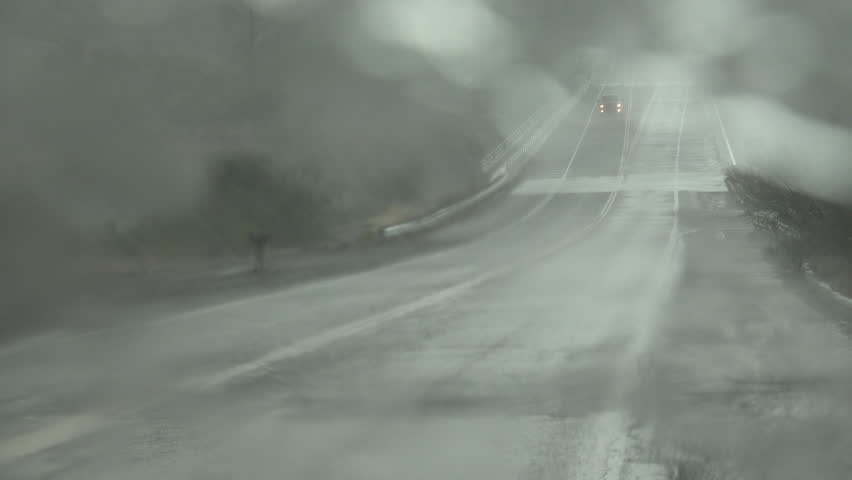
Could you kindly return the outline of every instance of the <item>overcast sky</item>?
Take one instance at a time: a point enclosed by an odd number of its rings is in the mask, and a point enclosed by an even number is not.
[[[98,215],[141,213],[188,204],[201,188],[201,161],[211,143],[188,133],[191,121],[169,113],[179,104],[184,114],[204,119],[208,131],[234,127],[226,120],[237,115],[223,104],[245,104],[250,31],[255,35],[261,103],[274,104],[272,116],[290,131],[306,130],[293,137],[320,145],[323,129],[355,132],[344,118],[357,118],[361,131],[383,131],[399,123],[386,120],[420,115],[403,102],[395,115],[370,115],[371,99],[403,93],[406,99],[438,110],[467,105],[473,92],[489,92],[493,108],[513,108],[494,115],[495,128],[503,128],[519,104],[533,103],[554,92],[570,93],[573,79],[560,66],[571,64],[582,47],[605,46],[622,58],[641,58],[648,53],[671,60],[720,99],[737,131],[758,142],[815,192],[837,196],[848,190],[850,168],[848,158],[852,73],[852,1],[667,0],[572,2],[561,0],[362,0],[347,2],[292,0],[74,0],[5,0],[0,8],[0,60],[3,66],[0,94],[5,106],[0,115],[3,182],[23,185],[68,204],[81,204]],[[340,161],[339,156],[316,156],[316,161]],[[416,120],[399,135],[415,133]]]

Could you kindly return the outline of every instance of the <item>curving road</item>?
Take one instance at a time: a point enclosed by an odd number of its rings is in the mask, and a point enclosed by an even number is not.
[[[795,478],[849,478],[847,454],[852,446],[848,343],[833,318],[765,259],[762,243],[724,192],[721,170],[730,163],[712,100],[688,86],[649,81],[605,86],[626,100],[630,111],[622,118],[601,116],[594,111],[593,92],[574,109],[560,113],[556,127],[515,189],[482,212],[426,236],[423,243],[447,247],[377,269],[184,312],[147,318],[87,335],[44,337],[0,350],[0,478],[127,479],[175,478],[520,479]],[[832,448],[821,448],[816,440],[828,438]]]

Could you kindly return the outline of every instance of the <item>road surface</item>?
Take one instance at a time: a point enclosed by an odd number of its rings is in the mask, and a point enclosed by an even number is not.
[[[690,86],[647,81],[606,87],[628,101],[625,117],[599,116],[590,101],[566,112],[514,191],[477,215],[430,234],[425,241],[448,246],[381,268],[181,312],[121,322],[119,327],[82,334],[43,336],[9,345],[0,352],[0,478],[125,479],[177,478],[470,479],[850,478],[852,414],[849,346],[834,317],[812,303],[764,257],[763,244],[723,190],[722,169],[729,163],[712,101]]]

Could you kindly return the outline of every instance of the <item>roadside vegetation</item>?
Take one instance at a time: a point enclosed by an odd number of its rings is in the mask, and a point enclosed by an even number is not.
[[[204,187],[197,199],[185,208],[146,217],[124,229],[108,222],[106,232],[113,254],[158,258],[181,257],[213,257],[246,253],[251,247],[250,236],[259,234],[268,237],[268,248],[313,248],[331,244],[349,244],[370,239],[381,226],[421,215],[471,194],[483,186],[484,178],[479,168],[479,158],[499,137],[494,132],[487,143],[479,143],[460,127],[455,140],[449,131],[442,137],[445,143],[412,152],[399,152],[400,157],[385,164],[361,162],[363,170],[345,168],[348,178],[343,178],[343,172],[323,167],[323,162],[304,158],[282,159],[269,152],[239,149],[227,150],[211,155],[204,167]],[[462,144],[458,152],[447,152],[447,144]],[[388,156],[388,152],[378,151],[377,156]]]
[[[258,251],[342,248],[370,240],[379,228],[432,211],[474,193],[487,182],[479,160],[500,142],[510,124],[527,115],[520,106],[534,107],[548,96],[537,86],[505,112],[494,112],[495,92],[503,92],[503,76],[487,75],[488,82],[461,82],[426,54],[406,44],[383,44],[352,20],[356,8],[318,2],[280,12],[243,1],[160,2],[148,9],[123,2],[40,0],[8,0],[0,9],[0,61],[5,67],[0,83],[0,249],[0,279],[5,287],[0,299],[0,323],[33,322],[34,312],[60,306],[118,278],[157,277],[151,273],[229,262],[262,262]],[[552,53],[531,40],[529,46],[542,51],[517,68],[519,73],[550,69],[570,86],[587,67],[562,48]]]
[[[0,302],[0,337],[9,329],[14,329],[22,325],[37,323],[52,313],[56,306],[74,299],[81,292],[73,287],[86,283],[86,264],[99,252],[92,239],[66,221],[55,206],[46,203],[26,192],[7,188],[0,191],[0,282],[2,288]]]
[[[774,252],[794,269],[801,269],[808,265],[817,276],[829,283],[837,291],[852,298],[852,206],[822,199],[796,189],[779,179],[756,171],[730,168],[726,173],[726,184],[744,206],[746,212],[757,228],[771,235],[774,241]]]
[[[245,250],[247,230],[266,230],[273,246],[304,246],[348,236],[374,218],[413,215],[474,191],[480,183],[478,160],[501,140],[481,91],[452,84],[423,57],[405,55],[416,69],[418,93],[407,87],[403,78],[376,75],[360,66],[335,35],[333,15],[347,16],[345,9],[311,9],[278,15],[235,1],[194,2],[168,12],[168,17],[123,18],[131,13],[99,1],[82,0],[70,8],[58,0],[12,1],[4,5],[0,28],[0,60],[10,68],[0,83],[2,160],[0,190],[19,184],[75,227],[114,238],[111,253],[157,256],[215,255]]]

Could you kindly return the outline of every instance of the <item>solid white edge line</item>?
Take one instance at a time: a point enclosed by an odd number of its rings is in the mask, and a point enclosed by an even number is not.
[[[209,375],[193,378],[183,383],[183,387],[190,390],[208,390],[231,382],[239,378],[261,373],[272,364],[309,354],[349,337],[377,328],[384,324],[458,296],[501,273],[503,269],[495,269],[481,274],[471,279],[418,299],[365,318],[341,325],[268,352],[254,360],[248,361]]]
[[[240,307],[247,304],[274,299],[286,298],[307,289],[315,288],[319,285],[325,286],[347,281],[375,273],[375,269],[369,269],[365,271],[330,279],[298,286],[293,289],[260,294],[185,311],[171,315],[161,321],[178,321],[185,318],[201,316],[220,311]],[[649,114],[651,105],[656,97],[657,89],[655,88],[637,127],[637,131],[625,156],[629,158]],[[399,268],[413,260],[409,260],[379,267],[385,269]],[[416,260],[444,255],[448,251],[443,251],[416,258]],[[506,227],[513,227],[520,222],[515,222]],[[570,105],[565,110],[570,110],[575,105]]]
[[[586,84],[578,91],[573,100],[567,101],[561,106],[554,108],[540,126],[531,133],[527,131],[523,132],[528,136],[526,140],[510,159],[503,162],[509,167],[520,155],[525,153],[529,154],[529,150],[538,151],[550,137],[562,121],[564,115],[568,114],[582,99],[591,85]],[[437,213],[437,212],[423,218],[381,228],[383,238],[391,238],[410,233],[420,229],[416,225],[425,219]],[[529,217],[535,214],[541,209],[537,206],[518,221],[510,224],[504,228],[510,228],[524,221]],[[387,234],[386,231],[402,230],[397,234]],[[444,208],[451,209],[460,206],[456,204]],[[502,180],[508,180],[505,176]],[[503,227],[497,231],[503,231]],[[540,110],[544,110],[543,106]]]
[[[524,265],[528,262],[519,258],[513,263],[483,273],[469,280],[383,312],[333,328],[269,352],[256,359],[201,378],[194,378],[184,383],[184,387],[192,390],[203,389],[211,389],[243,377],[260,372],[272,364],[289,359],[298,357],[315,351],[344,339],[376,328],[381,325],[398,319],[404,316],[458,296],[487,281],[515,268],[519,265]],[[602,222],[611,209],[617,197],[617,191],[611,193],[604,207],[590,224],[551,248],[537,252],[530,257],[529,261],[543,258],[565,248],[565,244],[569,244],[578,240]],[[624,158],[619,168],[624,168]]]
[[[807,279],[818,287],[822,289],[840,303],[849,308],[852,308],[852,297],[848,297],[842,293],[834,289],[834,287],[828,282],[819,277],[813,269],[812,265],[806,262],[803,267]]]
[[[593,108],[592,108],[587,118],[583,128],[570,158],[568,164],[559,179],[563,181],[566,179],[579,151],[595,113],[597,110],[597,102]],[[519,219],[508,226],[510,228],[525,222],[537,214],[542,210],[552,201],[556,194],[555,191],[548,195],[538,204]],[[596,99],[600,97],[601,93],[605,90],[602,85],[597,92]]]
[[[13,462],[21,458],[41,452],[100,430],[108,425],[112,421],[100,415],[91,413],[83,413],[62,417],[54,420],[38,429],[7,438],[0,442],[0,465]]]
[[[728,152],[731,163],[733,166],[737,166],[737,161],[731,146],[724,122],[723,122],[716,100],[713,103],[714,108],[719,124],[721,133]]]
[[[552,103],[545,103],[537,109],[512,132],[496,147],[486,154],[486,155],[480,162],[483,167],[491,169],[491,164],[499,162],[502,156],[520,139],[527,135],[527,129],[532,127],[536,120],[550,107],[552,107]]]
[[[687,100],[684,104],[681,116],[678,134],[675,156],[675,173],[674,204],[673,208],[675,217],[675,224],[677,224],[677,217],[679,210],[679,172],[683,132],[685,124],[685,120],[689,102]]]
[[[597,110],[597,102],[588,116],[585,124],[567,165],[561,176],[562,180],[566,178],[576,158],[590,125],[595,113]],[[596,98],[596,102],[604,90],[603,85],[598,91]]]
[[[626,166],[626,162],[631,143],[630,131],[630,127],[632,124],[631,119],[633,110],[634,90],[632,79],[631,80],[631,85],[628,90],[628,103],[625,121],[625,127],[621,152],[620,157],[619,173],[618,176],[623,183],[624,178],[624,170]]]
[[[204,377],[204,379],[195,378],[184,384],[188,389],[211,388],[231,381],[237,378],[259,371],[273,363],[300,356],[312,352],[343,339],[360,333],[463,293],[481,283],[512,269],[515,265],[508,265],[503,268],[495,269],[484,273],[474,278],[419,299],[366,318],[345,324],[267,353],[256,359]],[[592,222],[565,241],[569,243],[577,240],[601,223],[611,209],[617,197],[617,191],[611,193],[604,207]],[[642,129],[646,121],[657,92],[656,87],[646,108],[638,128]],[[638,130],[625,157],[621,158],[620,175],[623,175],[624,165],[641,133]],[[540,252],[536,257],[544,257],[564,247],[561,242],[557,247]],[[244,302],[236,302],[228,305],[217,306],[213,309],[236,305]]]

